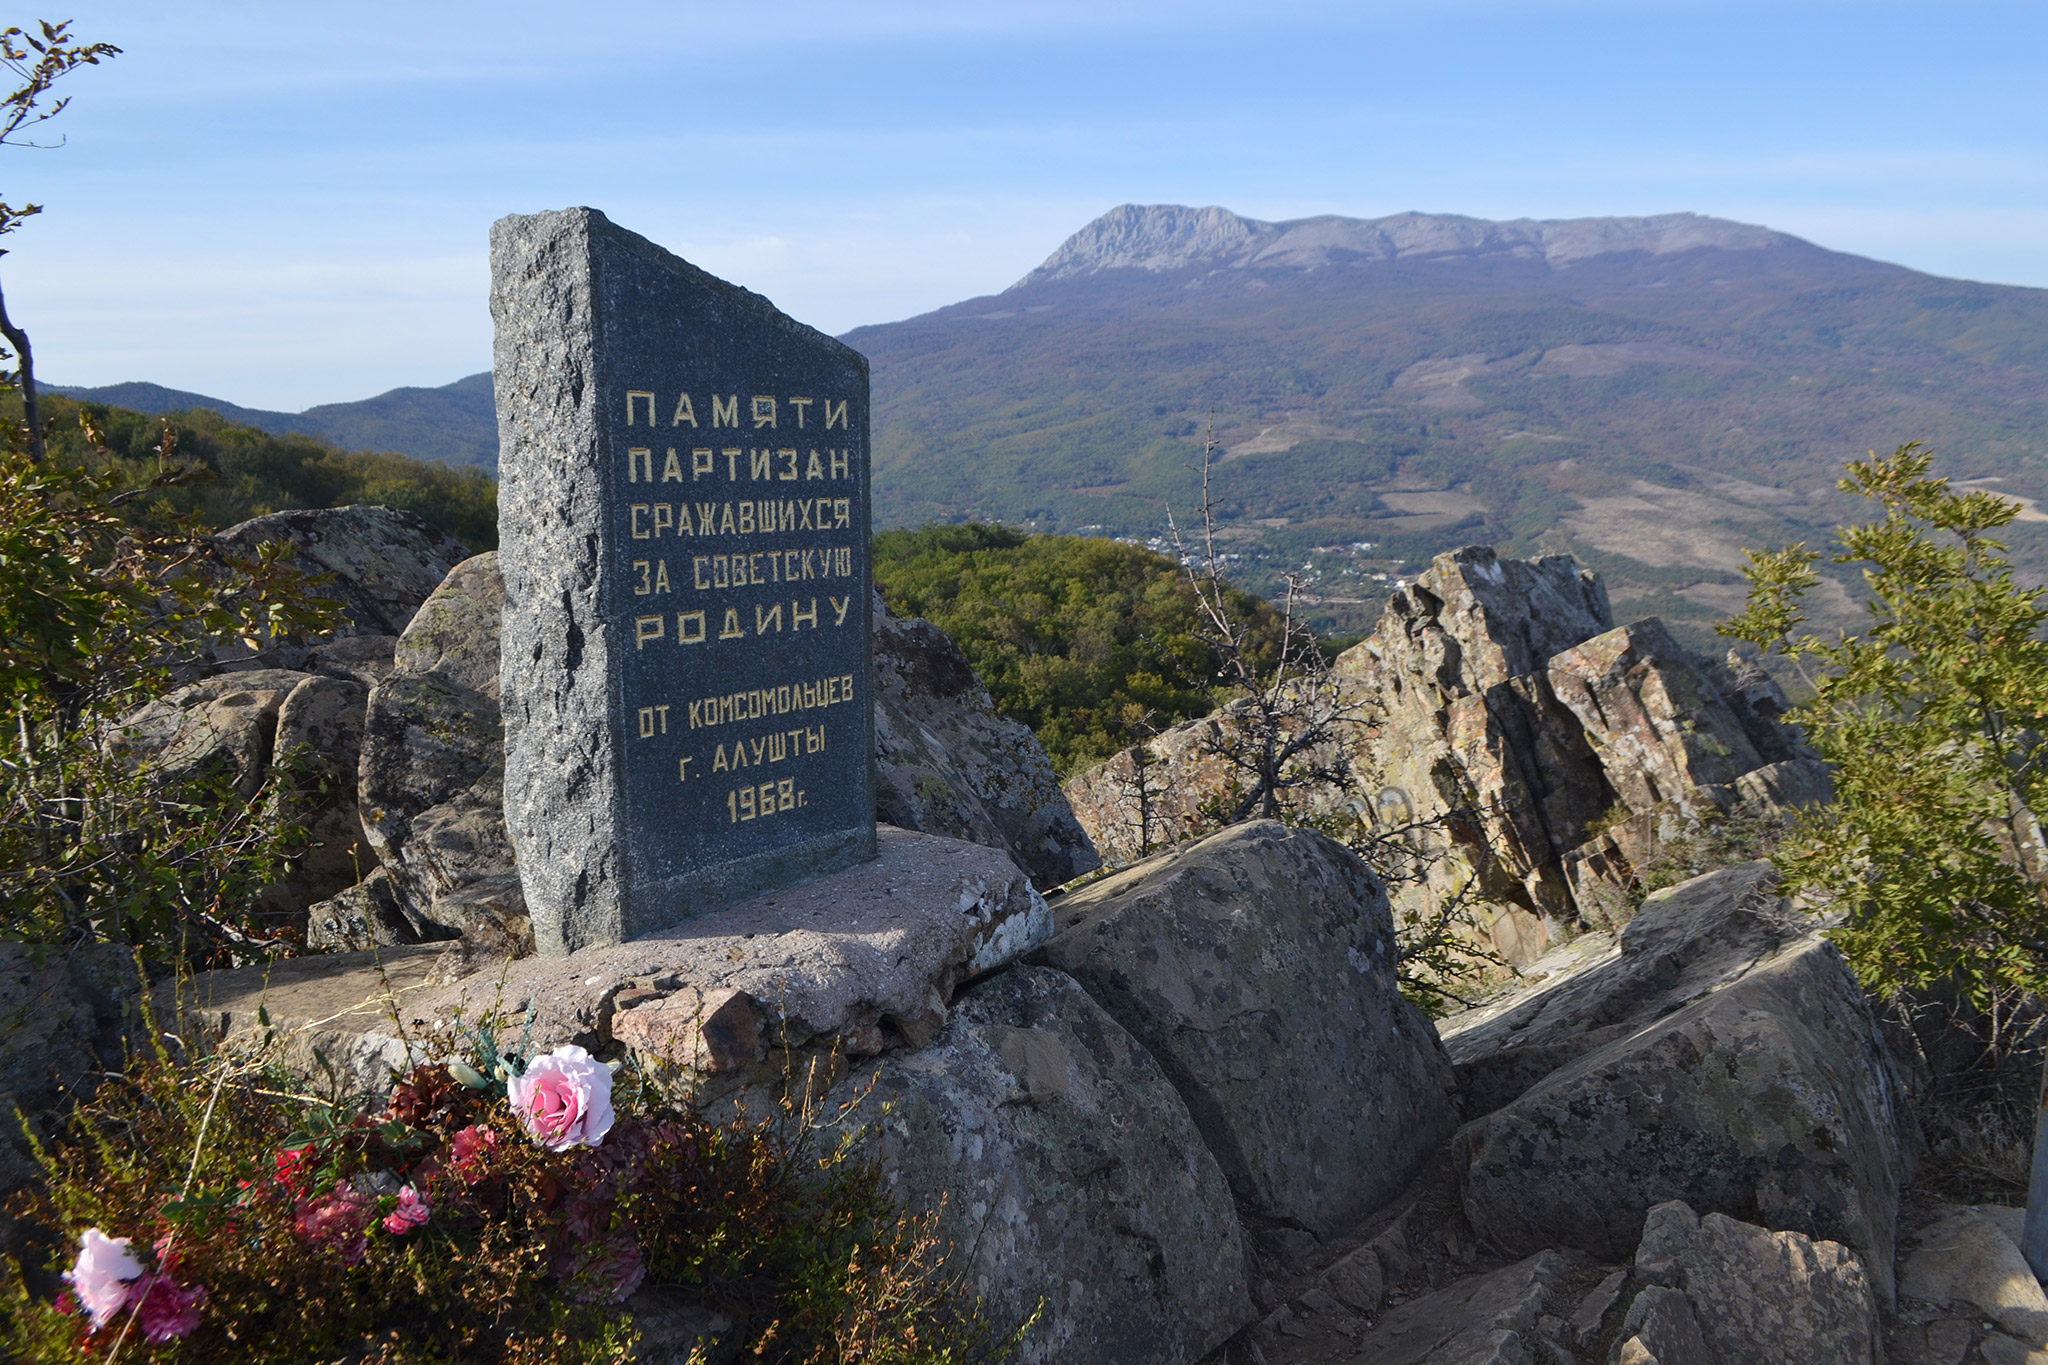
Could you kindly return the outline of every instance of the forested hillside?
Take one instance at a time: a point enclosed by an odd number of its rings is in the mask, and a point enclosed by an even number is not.
[[[1520,550],[1569,550],[1602,570],[1622,616],[1663,613],[1703,644],[1706,624],[1738,606],[1743,548],[1814,538],[1858,510],[1833,489],[1842,460],[1918,438],[1934,445],[1941,472],[2028,499],[2048,498],[2048,291],[1951,281],[1836,252],[1764,229],[1696,217],[1503,224],[1448,217],[1258,223],[1221,210],[1128,207],[1099,219],[1008,292],[846,335],[874,361],[877,520],[881,525],[976,516],[1055,530],[1158,536],[1169,505],[1185,516],[1196,501],[1201,444],[1212,418],[1224,452],[1215,482],[1247,583],[1270,591],[1281,568],[1311,576],[1333,621],[1366,625],[1385,586],[1437,550],[1475,541]],[[2042,570],[2047,514],[2030,510],[2010,532],[2022,565]],[[1848,598],[1832,590],[1815,608],[1840,613]]]
[[[1064,777],[1184,719],[1207,714],[1214,702],[1216,659],[1200,633],[1199,606],[1176,561],[1140,547],[1094,537],[1035,535],[1014,528],[975,523],[883,532],[875,537],[874,580],[894,612],[931,619],[953,637],[986,683],[999,710],[1031,726]],[[1241,596],[1236,606],[1273,638],[1271,607]]]
[[[168,513],[192,513],[214,530],[276,510],[368,503],[391,506],[419,514],[475,551],[496,547],[496,482],[486,473],[396,454],[345,451],[322,439],[304,434],[273,434],[230,421],[212,410],[178,411],[162,417],[51,394],[42,401],[52,455],[65,462],[101,462],[94,440],[140,482],[154,478],[166,425],[174,436],[176,457],[203,465],[212,477],[156,488],[124,505],[124,512],[139,522],[161,523]],[[0,420],[19,422],[19,394],[0,394]]]

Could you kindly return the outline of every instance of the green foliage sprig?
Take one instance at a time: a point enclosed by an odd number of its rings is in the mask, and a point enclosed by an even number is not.
[[[1986,491],[1958,493],[1930,474],[1931,456],[1910,443],[1886,458],[1850,463],[1840,488],[1879,502],[1883,518],[1839,531],[1834,563],[1860,565],[1869,593],[1866,629],[1829,640],[1805,630],[1801,599],[1818,585],[1818,552],[1802,545],[1750,556],[1748,609],[1719,630],[1807,665],[1816,694],[1791,714],[1835,771],[1836,801],[1802,816],[1776,857],[1792,887],[1813,893],[1847,916],[1836,936],[1868,988],[1883,994],[1951,985],[1994,1018],[2007,1000],[2048,987],[2048,860],[2036,814],[2048,789],[2048,642],[2042,641],[2044,588],[2017,585],[1995,532],[2013,521],[2021,507]]]
[[[122,469],[35,458],[17,438],[0,449],[0,801],[0,935],[45,942],[126,941],[209,966],[267,945],[255,922],[254,891],[273,875],[300,831],[217,772],[173,772],[130,745],[124,719],[204,661],[212,645],[224,639],[264,642],[331,630],[341,609],[274,544],[250,556],[229,551],[184,517],[149,532],[121,514],[137,497],[194,479],[165,425],[153,475],[132,481]],[[282,755],[260,778],[265,790],[290,781],[294,756]]]

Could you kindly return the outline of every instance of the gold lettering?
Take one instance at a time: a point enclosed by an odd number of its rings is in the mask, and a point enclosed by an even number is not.
[[[667,503],[653,504],[653,528],[654,538],[659,538],[663,530],[674,530],[673,506]]]
[[[835,479],[848,477],[850,472],[848,452],[843,449],[837,449],[829,452],[830,456],[831,477]]]
[[[735,534],[732,503],[728,502],[723,506],[723,515],[719,525],[719,534]]]
[[[629,508],[629,526],[631,538],[640,539],[650,538],[650,532],[643,528],[640,523],[640,518],[648,513],[649,504],[632,504]]]
[[[850,547],[841,546],[835,550],[836,569],[839,576],[844,577],[850,577],[852,573],[850,558]]]
[[[738,428],[737,394],[734,394],[721,401],[716,395],[712,395],[712,427],[728,426]]]
[[[834,626],[843,626],[852,599],[849,595],[847,598],[828,597],[835,610],[836,617]]]
[[[764,761],[765,737],[747,740],[751,750],[752,766],[762,766]]]
[[[737,458],[742,452],[740,448],[723,448],[721,452],[728,460],[728,475],[729,481],[736,481],[736,464]]]
[[[751,399],[751,414],[754,426],[757,430],[763,427],[773,428],[777,426],[777,401],[773,396],[755,395]]]
[[[652,427],[656,424],[655,411],[655,394],[650,391],[639,391],[629,390],[626,395],[627,425],[631,426],[635,424],[636,400],[645,399],[647,424]]]
[[[663,638],[665,626],[665,618],[660,615],[643,615],[635,618],[636,638],[636,650],[643,649],[646,642]]]
[[[668,593],[672,591],[670,580],[667,572],[665,559],[656,562],[656,573],[652,592],[659,593]]]
[[[645,473],[645,481],[653,483],[654,479],[651,463],[651,450],[647,448],[632,448],[627,451],[629,484],[642,481],[639,475],[644,467]]]
[[[731,765],[726,761],[725,752],[721,743],[715,746],[714,761],[712,767],[713,772],[729,771]]]
[[[755,503],[750,500],[744,500],[739,503],[739,516],[738,529],[741,534],[751,534],[755,529]]]
[[[757,603],[755,607],[756,621],[756,635],[768,633],[766,623],[772,621],[774,629],[779,633],[782,629],[782,605],[778,602],[769,613],[764,615],[763,610]]]
[[[818,612],[817,607],[817,599],[812,597],[809,612],[802,611],[795,600],[791,601],[792,619],[792,631],[796,630],[807,621],[813,629],[817,629]]]
[[[768,759],[772,763],[783,762],[788,756],[788,752],[785,733],[777,731],[770,734],[767,738]]]
[[[844,429],[848,426],[847,411],[847,402],[843,399],[835,406],[829,398],[824,404],[826,429],[828,430],[836,424]]]
[[[807,409],[814,400],[807,397],[792,397],[787,400],[792,407],[796,409],[798,425],[801,430],[804,426]]]
[[[805,477],[807,481],[813,479],[821,479],[825,477],[818,450],[814,448],[810,452]]]
[[[688,535],[693,534],[690,515],[690,505],[686,503],[678,503],[676,507],[676,527],[678,535]]]
[[[686,422],[694,428],[698,425],[690,395],[686,392],[680,394],[671,425],[676,426]]]
[[[686,784],[688,780],[687,769],[687,765],[692,760],[691,756],[685,756],[680,759],[679,766],[679,781]]]
[[[704,556],[694,556],[692,562],[694,585],[700,592],[712,586],[706,579],[704,575],[708,558]]]
[[[717,507],[716,503],[697,503],[697,534],[700,536],[716,534],[715,518]]]
[[[713,459],[714,453],[713,448],[692,448],[692,482],[703,475],[712,473],[714,469]]]
[[[666,458],[662,478],[663,482],[682,482],[683,478],[677,448],[671,447],[666,450]]]
[[[756,481],[772,477],[770,467],[773,451],[767,448],[749,448],[750,478]]]
[[[780,448],[775,453],[779,456],[784,458],[787,466],[777,475],[780,481],[794,481],[799,477],[797,467],[798,451],[794,448]]]
[[[840,498],[833,501],[833,525],[836,529],[850,526],[850,499]]]
[[[729,607],[726,611],[719,638],[724,639],[744,638],[744,631],[740,623],[737,610]]]
[[[704,642],[706,626],[705,612],[698,610],[678,614],[678,644],[694,644]],[[696,707],[693,703],[693,715]]]
[[[640,582],[633,590],[635,595],[648,595],[652,590],[649,573],[650,567],[650,561],[642,559],[632,561],[632,568],[639,574]]]

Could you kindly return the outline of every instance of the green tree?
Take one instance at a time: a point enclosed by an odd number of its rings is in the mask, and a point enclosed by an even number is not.
[[[1791,714],[1835,771],[1835,801],[1803,814],[1776,857],[1791,887],[1825,899],[1847,919],[1834,935],[1868,988],[1880,994],[1953,988],[1989,1017],[1993,1027],[2024,994],[2048,988],[2048,859],[2036,813],[2048,788],[2048,644],[2042,640],[2044,588],[2017,585],[1995,533],[2021,510],[2011,501],[1982,491],[1959,494],[1929,473],[1932,458],[1915,442],[1886,457],[1850,463],[1840,487],[1880,503],[1882,519],[1838,530],[1834,563],[1860,566],[1869,595],[1865,629],[1828,639],[1806,630],[1801,601],[1818,583],[1817,552],[1803,545],[1751,556],[1747,609],[1719,630],[1808,665],[1815,695]]]

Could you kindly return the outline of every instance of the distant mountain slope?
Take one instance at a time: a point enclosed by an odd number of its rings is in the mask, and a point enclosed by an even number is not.
[[[1194,504],[1202,435],[1212,417],[1226,454],[1217,482],[1246,578],[1269,589],[1283,566],[1311,571],[1337,618],[1368,613],[1377,574],[1467,540],[1576,552],[1608,573],[1622,613],[1658,611],[1700,629],[1739,600],[1741,549],[1820,535],[1834,521],[1864,513],[1832,491],[1841,460],[1917,438],[1933,442],[1947,471],[2024,498],[2048,500],[2048,291],[1947,280],[1829,250],[1762,228],[1693,215],[1505,223],[1415,213],[1369,221],[1324,217],[1269,224],[1214,208],[1124,206],[1089,224],[1008,291],[845,336],[874,361],[877,522],[985,516],[1058,529],[1158,535],[1169,503],[1184,520]],[[2022,560],[2048,576],[2048,513],[2032,513],[2013,535]]]
[[[477,466],[496,473],[497,433],[490,373],[483,372],[437,388],[404,387],[358,402],[320,405],[297,414],[248,409],[217,399],[149,383],[133,382],[97,387],[49,386],[56,392],[81,399],[157,414],[184,409],[211,408],[231,420],[277,434],[298,433],[319,436],[345,449],[391,452],[461,466]]]

